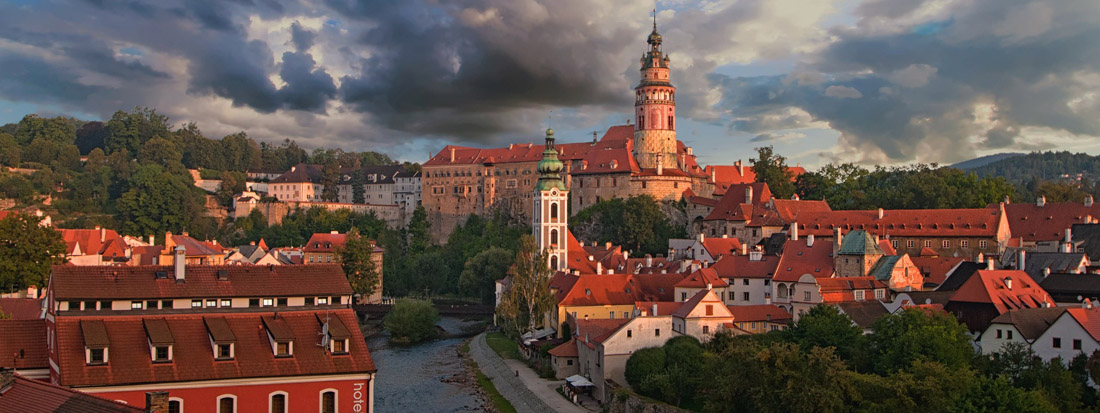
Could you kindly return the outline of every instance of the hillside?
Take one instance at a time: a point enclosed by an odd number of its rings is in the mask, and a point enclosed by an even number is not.
[[[1034,180],[1060,180],[1066,175],[1075,177],[1078,173],[1091,180],[1100,174],[1100,157],[1093,156],[1085,153],[1053,152],[1034,152],[1021,156],[1006,158],[971,169],[980,176],[1000,176],[1015,184],[1025,184]]]
[[[1026,153],[1019,153],[1013,152],[1011,153],[1001,153],[983,156],[954,164],[949,166],[957,169],[968,170],[978,168],[995,162],[1014,157],[1026,155]]]

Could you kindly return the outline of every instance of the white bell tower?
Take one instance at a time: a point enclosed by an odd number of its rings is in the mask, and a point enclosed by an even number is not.
[[[536,184],[533,204],[533,235],[540,251],[545,251],[548,255],[548,263],[552,271],[563,270],[567,268],[568,209],[568,191],[560,176],[564,166],[557,156],[557,152],[554,146],[554,131],[548,128],[546,132],[546,147],[543,153],[543,158],[536,167],[541,176]]]

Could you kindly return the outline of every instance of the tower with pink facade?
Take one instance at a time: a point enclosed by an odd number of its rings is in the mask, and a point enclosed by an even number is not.
[[[662,36],[657,32],[656,20],[654,20],[653,31],[648,37],[649,50],[641,58],[641,82],[636,86],[634,139],[633,154],[640,167],[646,169],[657,169],[659,164],[663,169],[681,169],[677,157],[677,142],[675,130],[675,89],[670,82],[669,57],[662,50]]]

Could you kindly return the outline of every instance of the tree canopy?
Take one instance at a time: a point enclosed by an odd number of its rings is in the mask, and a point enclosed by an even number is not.
[[[9,291],[21,289],[31,286],[45,287],[49,277],[51,266],[65,263],[67,248],[59,232],[52,228],[40,225],[39,218],[23,213],[14,213],[0,220],[0,290]]]

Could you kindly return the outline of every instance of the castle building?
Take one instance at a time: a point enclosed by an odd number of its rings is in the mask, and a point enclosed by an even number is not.
[[[569,193],[570,210],[576,212],[605,200],[648,194],[658,200],[678,201],[687,194],[709,197],[714,193],[714,176],[699,166],[691,148],[676,139],[675,90],[670,80],[670,59],[662,48],[663,39],[655,28],[647,40],[649,46],[640,63],[640,82],[635,88],[635,104],[633,122],[608,128],[603,137],[586,142],[555,144],[552,149],[562,166],[560,182]],[[518,222],[531,222],[536,203],[534,190],[540,179],[539,165],[548,146],[528,143],[488,149],[448,145],[423,164],[422,191],[423,202],[437,242],[445,242],[454,228],[472,214],[489,215],[497,211],[503,212]]]

